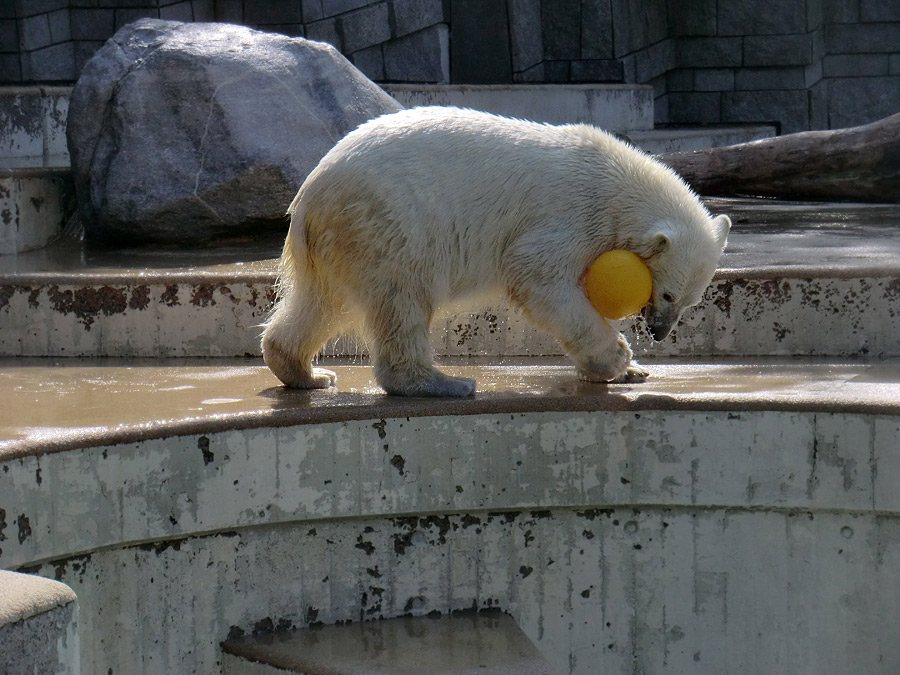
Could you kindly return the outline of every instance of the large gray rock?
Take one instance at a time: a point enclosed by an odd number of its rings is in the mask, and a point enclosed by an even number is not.
[[[338,139],[367,119],[402,107],[363,75],[330,45],[224,24],[185,23],[145,19],[121,28],[88,62],[73,91],[68,118],[68,139],[80,211],[88,237],[108,242],[209,242],[254,235],[271,228],[286,229],[284,213],[304,178]]]

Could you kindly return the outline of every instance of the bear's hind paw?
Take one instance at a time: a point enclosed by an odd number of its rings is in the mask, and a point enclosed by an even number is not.
[[[309,388],[323,389],[333,387],[336,385],[336,375],[333,371],[322,368],[313,368],[312,371]]]
[[[332,371],[320,368],[312,368],[311,373],[308,371],[293,372],[280,375],[276,374],[285,386],[289,388],[306,389],[327,389],[335,386],[336,382],[336,374]]]
[[[379,382],[388,394],[405,396],[426,397],[451,397],[460,398],[474,395],[477,385],[475,379],[449,376],[436,370],[427,377],[420,379],[405,380],[393,374],[388,379],[382,375]]]

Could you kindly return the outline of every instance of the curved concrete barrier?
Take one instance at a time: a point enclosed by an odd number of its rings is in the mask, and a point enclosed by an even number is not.
[[[77,632],[77,600],[73,591],[62,583],[41,577],[0,570],[0,671],[5,675],[30,675],[37,673],[76,674],[80,672],[79,638]]]
[[[220,640],[310,625],[494,608],[508,612],[559,672],[824,673],[891,673],[900,665],[900,649],[890,617],[900,613],[900,509],[893,478],[900,467],[900,385],[888,375],[896,362],[824,366],[804,382],[801,368],[672,365],[648,386],[579,385],[566,365],[462,371],[498,388],[464,402],[397,400],[375,392],[362,366],[338,368],[344,392],[291,392],[278,388],[264,368],[193,370],[160,394],[182,413],[167,418],[156,408],[156,424],[124,419],[134,403],[110,372],[98,376],[80,435],[53,442],[51,430],[35,435],[5,445],[0,463],[0,506],[6,535],[0,565],[60,579],[74,589],[81,600],[82,672],[216,672],[222,659]],[[117,406],[123,428],[90,423],[105,405]]]

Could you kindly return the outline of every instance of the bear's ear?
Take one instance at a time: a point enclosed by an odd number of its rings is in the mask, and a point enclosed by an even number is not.
[[[727,237],[732,224],[730,219],[726,214],[722,214],[713,219],[713,230],[716,241],[720,248],[724,249],[727,241]]]
[[[671,243],[669,236],[663,232],[658,232],[652,236],[647,247],[647,258],[652,258],[666,251],[670,247]]]

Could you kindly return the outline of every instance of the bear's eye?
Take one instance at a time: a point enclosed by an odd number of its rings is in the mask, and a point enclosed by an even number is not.
[[[674,298],[671,293],[665,292],[662,297],[664,301],[670,303],[674,302]]]

